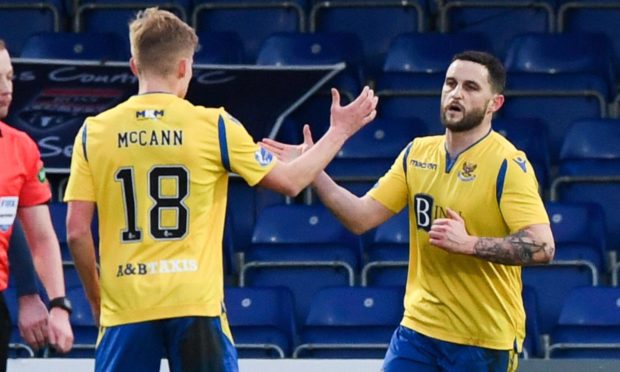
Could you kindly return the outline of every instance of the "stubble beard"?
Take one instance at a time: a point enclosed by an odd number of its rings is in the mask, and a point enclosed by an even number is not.
[[[454,122],[449,121],[447,117],[447,110],[442,108],[440,117],[443,127],[455,133],[465,132],[473,129],[479,126],[482,122],[485,116],[486,108],[486,104],[484,108],[474,109],[469,112],[465,112],[461,120]]]

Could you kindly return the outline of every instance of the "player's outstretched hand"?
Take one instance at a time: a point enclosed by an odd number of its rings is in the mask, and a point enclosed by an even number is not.
[[[280,161],[287,162],[291,162],[310,148],[311,148],[314,143],[312,137],[309,125],[305,124],[303,128],[303,135],[304,139],[303,143],[296,145],[286,144],[272,139],[266,138],[259,142],[260,145],[275,155]]]
[[[340,106],[340,95],[337,89],[331,88],[332,102],[330,112],[330,127],[343,133],[348,138],[357,132],[361,128],[372,121],[376,116],[377,112],[376,109],[378,102],[378,97],[373,93],[375,92],[366,85],[359,96],[346,106]]]

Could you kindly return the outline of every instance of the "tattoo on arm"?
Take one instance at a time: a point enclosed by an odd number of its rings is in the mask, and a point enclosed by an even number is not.
[[[553,257],[555,248],[543,242],[537,242],[527,230],[521,230],[516,233],[503,238],[479,238],[474,247],[475,256],[496,263],[508,265],[524,265],[533,264],[546,261],[544,257]]]

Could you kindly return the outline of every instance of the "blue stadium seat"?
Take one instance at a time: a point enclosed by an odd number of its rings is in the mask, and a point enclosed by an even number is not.
[[[381,101],[378,109],[381,116],[387,117],[408,118],[413,117],[420,118],[426,125],[430,133],[435,134],[443,133],[443,129],[439,122],[440,95],[446,70],[455,54],[467,50],[476,50],[491,51],[492,48],[486,36],[478,33],[448,34],[430,33],[408,33],[399,35],[393,39],[387,54],[383,68],[383,73],[378,76],[377,80],[376,89]]]
[[[62,260],[64,264],[68,264],[72,262],[73,258],[68,247],[66,226],[67,208],[67,204],[62,202],[50,202],[49,205],[50,216],[60,247]],[[98,260],[98,244],[99,240],[97,211],[95,210],[91,227],[97,258]]]
[[[409,239],[410,237],[408,208],[404,208],[402,211],[377,227],[373,239],[366,249],[367,262],[362,271],[361,281],[363,286],[398,286],[405,287],[407,279],[407,272],[409,256]]]
[[[285,203],[285,197],[281,194],[275,192],[261,187],[251,187],[240,177],[236,176],[232,176],[229,180],[227,203],[227,216],[234,243],[235,253],[246,251],[251,244],[252,236],[257,214],[264,208],[270,205]]]
[[[67,244],[66,218],[67,214],[67,204],[60,202],[51,202],[49,205],[50,214],[52,223],[60,246],[61,252],[61,257],[64,262],[70,262],[73,260]]]
[[[616,252],[620,247],[620,232],[617,228],[620,224],[620,176],[620,147],[617,142],[620,137],[620,120],[585,120],[574,122],[566,135],[560,156],[560,167],[557,178],[553,182],[551,190],[551,199],[567,202],[593,202],[598,204],[603,208],[606,220],[608,249]]]
[[[282,358],[290,356],[297,336],[294,307],[292,294],[288,288],[281,287],[245,288],[225,287],[225,300],[228,319],[240,358]]]
[[[540,339],[541,335],[538,320],[538,308],[535,290],[529,286],[524,286],[522,292],[523,303],[526,316],[526,336],[523,345],[523,354],[527,359],[539,356],[540,350]]]
[[[329,84],[355,95],[360,90],[364,80],[363,63],[363,52],[361,42],[356,35],[348,33],[275,33],[268,37],[261,46],[256,61],[257,65],[283,66],[300,65],[330,65],[345,62],[347,66],[345,70],[337,75]]]
[[[557,164],[563,140],[571,123],[576,120],[591,118],[603,118],[607,116],[607,99],[606,95],[609,91],[608,84],[599,75],[589,74],[552,74],[510,73],[507,79],[507,87],[505,92],[506,100],[498,115],[503,118],[512,117],[521,117],[538,118],[544,121],[547,127],[549,135],[552,165]]]
[[[334,287],[324,289],[317,293],[312,300],[308,316],[303,326],[300,338],[300,345],[295,349],[294,357],[301,358],[380,358],[384,356],[392,335],[403,316],[403,288],[385,287]]]
[[[78,288],[82,288],[82,283],[74,263],[65,261],[63,264],[63,273],[65,284],[65,288],[69,289]]]
[[[20,55],[23,45],[30,36],[38,32],[57,32],[62,30],[63,16],[62,1],[36,1],[14,0],[7,0],[0,3],[0,22],[3,30],[1,38],[7,43],[7,47],[14,57]]]
[[[580,33],[584,32],[593,33],[600,33],[606,36],[613,43],[614,62],[616,70],[620,71],[620,31],[617,26],[617,21],[620,16],[620,3],[616,0],[584,0],[572,1],[562,0],[558,10],[557,30],[562,33]]]
[[[574,289],[565,300],[562,308],[558,324],[550,335],[551,344],[545,357],[558,358],[573,358],[620,359],[620,313],[617,308],[620,301],[620,288],[602,287],[583,287]]]
[[[552,6],[544,1],[517,0],[509,1],[498,0],[488,1],[473,0],[469,1],[457,1],[449,0],[440,8],[439,23],[439,29],[445,33],[477,32],[485,34],[493,44],[493,49],[501,56],[505,55],[510,40],[518,34],[530,32],[546,33],[554,31],[554,11]]]
[[[608,264],[608,258],[605,221],[603,210],[598,204],[592,203],[547,202],[546,207],[550,220],[556,248],[554,259],[558,261],[572,261],[576,260],[589,262],[594,265],[600,274],[607,272]]]
[[[476,33],[464,33],[450,34],[430,33],[407,33],[396,36],[391,43],[383,67],[384,72],[437,73],[443,77],[454,55],[467,50],[475,50],[493,52],[491,44],[484,34]],[[443,46],[438,49],[438,45]]]
[[[613,63],[613,48],[608,38],[600,34],[576,33],[567,33],[565,34],[527,34],[516,36],[510,43],[505,62],[505,67],[508,72],[523,72],[557,74],[572,74],[587,73],[600,76],[609,86],[609,91],[605,97],[615,97],[615,89],[616,73]]]
[[[244,62],[245,54],[243,42],[240,37],[236,32],[228,31],[214,32],[202,32],[198,34],[199,41],[199,45],[194,57],[194,64],[240,64]]]
[[[524,151],[533,167],[540,187],[545,191],[548,187],[550,182],[551,160],[551,152],[548,135],[548,130],[543,121],[536,118],[526,118],[505,117],[493,119],[492,123],[493,129],[504,136],[519,149]],[[531,134],[536,132],[536,136]]]
[[[349,102],[353,96],[358,94],[364,81],[363,60],[363,53],[361,42],[357,36],[349,33],[275,33],[265,40],[261,47],[257,59],[257,64],[267,66],[322,65],[330,65],[345,62],[347,67],[330,80],[324,87],[313,95],[292,113],[286,124],[277,135],[278,139],[288,143],[301,143],[302,124],[310,122],[313,138],[320,138],[328,129],[330,120],[331,94],[327,88],[334,87],[339,89],[343,105]]]
[[[21,58],[54,59],[81,60],[116,61],[125,61],[129,59],[129,55],[124,54],[124,40],[119,39],[118,35],[110,33],[76,33],[54,32],[44,32],[35,34],[27,39],[20,55]]]
[[[241,286],[287,286],[292,290],[295,299],[297,318],[300,322],[305,318],[312,295],[321,288],[329,286],[345,286],[354,284],[354,273],[359,270],[361,258],[360,240],[345,229],[325,207],[318,205],[274,205],[263,209],[258,216],[252,239],[252,245],[246,252],[239,279]]]
[[[357,34],[362,41],[365,53],[366,69],[371,76],[380,72],[391,41],[397,35],[409,32],[423,32],[426,28],[424,23],[425,13],[423,8],[418,1],[379,1],[339,0],[335,1],[317,1],[312,8],[310,16],[310,32],[345,32]]]
[[[376,85],[376,91],[381,103],[378,107],[378,115],[385,118],[418,118],[424,122],[430,134],[440,134],[444,132],[444,128],[440,123],[440,98],[445,74],[414,74],[407,72],[388,72],[378,77]]]
[[[125,0],[86,0],[80,1],[75,13],[73,31],[78,32],[90,32],[113,33],[117,34],[120,40],[124,41],[123,51],[125,55],[130,55],[129,40],[129,33],[128,24],[135,16],[137,12],[146,8],[155,6],[172,12],[184,20],[188,21],[188,11],[190,0],[179,0],[164,2],[156,0],[139,0],[128,2]]]
[[[247,58],[246,62],[253,63],[258,53],[260,46],[267,37],[273,33],[280,32],[305,32],[305,14],[306,0],[295,0],[291,1],[277,0],[268,0],[256,2],[233,0],[201,0],[194,2],[194,7],[192,13],[192,26],[199,32],[210,31],[233,31],[238,32],[244,42]]]
[[[620,149],[617,145],[617,141],[620,135],[620,119],[588,119],[574,122],[567,133],[563,143],[562,150],[560,155],[562,162],[560,172],[562,174],[573,174],[582,172],[587,169],[594,175],[606,175],[617,174],[620,169]]]
[[[545,265],[523,267],[522,272],[522,277],[523,285],[532,287],[536,294],[536,300],[538,308],[538,321],[541,334],[548,334],[558,321],[562,305],[564,299],[573,288],[584,286],[594,286],[598,285],[598,273],[593,271],[592,266],[577,262],[556,261]]]

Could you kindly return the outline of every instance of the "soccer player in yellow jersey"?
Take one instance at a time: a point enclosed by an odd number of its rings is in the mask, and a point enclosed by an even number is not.
[[[441,96],[441,121],[445,128],[445,135],[414,139],[398,156],[391,168],[365,196],[359,198],[336,184],[324,172],[312,183],[322,201],[353,232],[362,233],[382,223],[408,205],[410,217],[410,254],[403,320],[393,336],[383,364],[384,372],[428,371],[514,371],[525,334],[525,318],[521,294],[521,265],[548,263],[554,256],[554,243],[547,215],[540,197],[534,173],[524,154],[492,129],[491,119],[504,103],[505,70],[494,56],[482,52],[468,51],[455,56],[446,73]],[[293,147],[265,139],[264,145],[282,158],[291,159],[313,145],[307,128],[304,144]]]
[[[192,74],[192,59],[197,43],[195,31],[171,13],[151,7],[137,15],[130,25],[131,70],[139,79],[139,94],[103,113],[86,119],[75,140],[70,175],[65,197],[69,204],[67,222],[69,245],[95,317],[101,326],[95,360],[95,371],[158,371],[162,356],[167,356],[171,371],[238,371],[237,358],[223,310],[223,272],[222,241],[229,171],[237,173],[251,185],[259,185],[293,196],[311,183],[338,152],[345,140],[375,117],[377,99],[368,87],[348,106],[340,106],[338,92],[332,89],[331,125],[324,137],[308,152],[291,163],[278,162],[272,154],[254,142],[242,125],[222,108],[207,108],[194,105],[184,99]],[[100,251],[100,268],[97,274],[94,246],[90,226],[96,207],[99,219]]]

